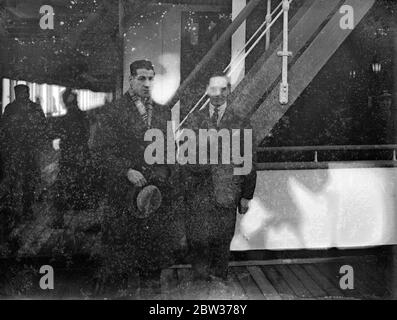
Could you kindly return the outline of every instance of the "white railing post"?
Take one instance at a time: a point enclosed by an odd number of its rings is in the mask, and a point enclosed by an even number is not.
[[[268,28],[266,35],[266,43],[265,48],[266,52],[268,50],[270,46],[270,42],[271,32],[269,26],[271,22],[272,18],[271,9],[271,0],[268,0],[267,5],[266,25],[267,30]]]
[[[231,48],[232,46],[231,61],[231,68],[237,70],[230,76],[232,91],[245,76],[245,58],[240,61],[242,62],[238,65],[235,64],[241,57],[245,55],[246,31],[246,20],[241,25],[235,32],[232,37]],[[238,15],[242,11],[246,5],[246,0],[232,0],[232,19],[234,20]]]
[[[288,51],[288,23],[289,17],[288,13],[289,13],[290,4],[289,0],[283,0],[283,39],[283,51],[278,52],[278,55],[282,57],[282,79],[280,87],[280,104],[287,104],[289,100],[288,97],[289,92],[288,77],[288,57],[292,55],[292,52]]]
[[[271,0],[268,0],[268,5],[266,19],[262,24],[240,50],[234,54],[230,63],[223,71],[228,77],[232,77],[235,72],[240,70],[240,64],[245,62],[246,58],[263,38],[266,36],[266,42],[270,41],[270,29],[281,16],[284,15],[284,30],[283,37],[284,35],[283,51],[277,53],[279,56],[283,56],[283,83],[282,88],[287,88],[283,92],[284,99],[279,99],[288,103],[288,80],[287,76],[288,60],[288,56],[292,56],[292,53],[288,51],[288,14],[290,3],[294,0],[282,0],[272,12],[271,9]],[[174,132],[180,131],[179,130],[188,118],[199,106],[202,111],[209,102],[205,93],[203,94],[199,100],[179,124]],[[244,7],[243,11],[247,10],[247,6],[251,6],[254,0],[250,0],[252,1]],[[183,85],[177,91],[183,91]],[[266,26],[265,31],[261,30]],[[283,8],[279,11],[278,11],[281,7]],[[248,45],[250,45],[248,50]],[[174,102],[174,104],[178,101]]]

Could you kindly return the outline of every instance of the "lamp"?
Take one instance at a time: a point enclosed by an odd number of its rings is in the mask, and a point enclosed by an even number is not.
[[[349,74],[349,76],[351,79],[355,79],[357,75],[357,72],[355,70],[351,70]]]
[[[375,56],[372,62],[372,71],[376,74],[380,73],[382,69],[382,65],[379,61],[377,57],[378,56]]]

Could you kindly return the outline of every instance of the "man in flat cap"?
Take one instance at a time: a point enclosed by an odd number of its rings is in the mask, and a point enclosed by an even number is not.
[[[104,244],[108,249],[106,255],[105,268],[112,264],[111,271],[118,274],[138,271],[140,278],[141,290],[151,293],[160,293],[160,275],[161,269],[167,267],[172,261],[173,242],[168,238],[173,236],[173,222],[169,206],[172,205],[172,186],[164,190],[161,208],[147,217],[145,213],[140,212],[136,204],[137,191],[155,181],[169,181],[173,169],[166,165],[148,165],[144,157],[145,150],[149,142],[144,141],[144,136],[148,129],[160,129],[166,137],[167,121],[171,119],[171,113],[168,107],[161,106],[153,102],[151,94],[155,73],[151,61],[137,60],[130,65],[129,89],[120,99],[105,107],[104,113],[99,120],[99,126],[94,138],[93,148],[104,187],[104,191],[108,200],[109,210],[106,216]],[[159,199],[156,194],[152,200]]]
[[[29,87],[25,85],[18,85],[14,87],[15,95],[15,101],[7,105],[0,124],[0,148],[3,156],[5,176],[4,180],[8,187],[8,204],[21,213],[23,219],[31,218],[33,214],[32,206],[35,198],[34,194],[35,188],[40,182],[40,174],[39,159],[40,151],[49,146],[49,139],[47,139],[47,125],[45,116],[41,107],[29,99]],[[22,211],[17,210],[21,203]]]

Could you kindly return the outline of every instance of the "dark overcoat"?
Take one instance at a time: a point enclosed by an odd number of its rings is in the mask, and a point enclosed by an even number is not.
[[[110,263],[121,262],[115,267],[118,271],[129,270],[135,267],[139,270],[155,270],[167,266],[173,262],[173,252],[179,245],[179,241],[182,236],[178,228],[178,220],[175,211],[177,196],[177,181],[174,182],[174,166],[162,165],[148,165],[144,157],[146,147],[152,142],[143,140],[148,129],[128,92],[120,100],[106,106],[98,120],[98,127],[94,136],[93,147],[93,154],[105,196],[108,200],[109,208],[104,225],[104,244],[108,246],[108,250]],[[131,211],[131,204],[127,203],[126,195],[134,186],[127,180],[127,173],[129,169],[140,171],[150,183],[159,184],[156,175],[157,169],[168,172],[168,179],[161,187],[163,202],[159,210],[145,219],[136,218]],[[167,107],[154,104],[151,128],[161,130],[166,138],[167,121],[171,119],[171,112]]]
[[[243,165],[233,164],[232,153],[230,149],[231,164],[221,162],[222,147],[222,143],[220,142],[218,151],[219,159],[218,165],[186,165],[184,170],[189,188],[194,188],[197,192],[193,193],[188,193],[188,198],[193,197],[202,197],[202,193],[209,194],[212,200],[217,202],[220,206],[232,208],[237,208],[241,198],[252,199],[255,190],[256,182],[256,171],[255,164],[256,156],[255,147],[253,141],[244,142],[244,130],[253,130],[249,120],[246,120],[242,122],[238,121],[232,110],[227,108],[216,130],[220,130],[225,129],[229,131],[231,140],[230,145],[232,149],[232,130],[240,130],[240,154],[242,155],[244,151],[244,143],[252,143],[252,169],[247,175],[238,175],[234,174],[234,169]],[[195,114],[188,122],[185,127],[192,129],[196,132],[196,137],[200,137],[198,131],[201,129],[211,129],[209,113],[209,108],[208,106]],[[198,145],[197,151],[200,150]]]
[[[193,266],[196,276],[205,277],[212,275],[223,278],[227,276],[228,261],[231,241],[234,235],[237,211],[241,198],[252,199],[256,184],[255,151],[252,149],[252,169],[247,175],[236,175],[234,169],[240,165],[233,163],[232,157],[230,162],[223,162],[221,157],[223,148],[230,148],[230,156],[232,153],[233,143],[230,141],[230,146],[219,144],[218,164],[197,164],[184,166],[185,195],[186,211],[184,217],[190,252],[189,259]],[[244,141],[244,130],[252,130],[249,121],[239,122],[231,110],[226,108],[225,113],[217,127],[218,131],[226,129],[232,142],[233,129],[240,129],[240,154],[243,155],[244,143],[252,143],[252,141]],[[196,113],[188,123],[186,127],[196,131],[196,137],[199,137],[199,129],[212,129],[211,119],[209,115],[209,106]],[[200,142],[197,149],[199,154],[203,146]]]
[[[15,101],[6,106],[0,124],[0,148],[2,156],[4,172],[4,180],[5,188],[8,189],[10,197],[10,205],[15,206],[22,200],[26,208],[30,207],[33,202],[34,198],[33,192],[40,182],[40,160],[41,152],[45,150],[49,145],[47,126],[47,122],[41,106],[29,100],[27,102]]]
[[[90,135],[90,124],[87,115],[76,106],[74,108],[70,108],[65,116],[59,118],[54,124],[53,132],[54,138],[60,138],[60,149],[59,172],[55,186],[55,204],[57,208],[61,210],[66,208],[83,209],[89,208],[93,191],[90,187],[91,171],[88,142]]]
[[[2,153],[6,157],[15,152],[34,153],[43,149],[48,144],[47,133],[47,122],[42,108],[37,104],[29,100],[28,102],[19,102],[15,101],[7,105],[6,107],[0,123],[0,130],[1,138],[0,142]]]

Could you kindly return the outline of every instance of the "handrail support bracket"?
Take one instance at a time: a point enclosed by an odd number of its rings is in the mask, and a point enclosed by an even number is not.
[[[283,0],[283,6],[282,4],[283,12],[283,49],[277,53],[282,59],[282,79],[280,87],[280,94],[279,101],[280,99],[280,104],[284,105],[288,104],[289,100],[289,95],[288,72],[288,57],[292,57],[292,52],[288,50],[288,34],[289,30],[288,25],[289,21],[289,17],[290,1],[288,0]]]

